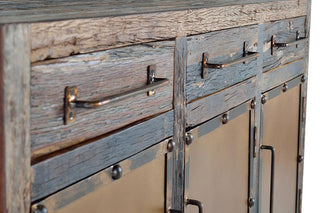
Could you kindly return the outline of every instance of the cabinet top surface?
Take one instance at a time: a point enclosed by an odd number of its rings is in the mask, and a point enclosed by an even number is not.
[[[269,2],[278,1],[285,1],[283,0],[94,0],[90,1],[86,0],[70,0],[66,1],[60,0],[50,1],[42,0],[22,1],[18,0],[4,1],[0,0],[0,24],[7,23],[32,22],[49,21],[83,18],[87,18],[124,15],[144,13],[162,12],[167,11],[182,10],[203,8],[224,6],[246,4]]]

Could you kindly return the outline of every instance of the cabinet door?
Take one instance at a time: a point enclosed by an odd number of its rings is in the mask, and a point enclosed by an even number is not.
[[[274,149],[274,168],[272,169],[271,163],[272,161],[270,152],[266,150],[261,150],[261,179],[261,213],[269,213],[272,205],[273,205],[273,213],[292,213],[296,212],[297,198],[298,157],[299,137],[300,103],[300,86],[299,82],[300,78],[297,78],[264,94],[263,97],[267,97],[266,103],[262,105],[262,122],[261,143],[266,146],[272,146]],[[272,186],[272,172],[274,172],[273,187]],[[271,186],[273,189],[273,199],[271,196],[272,191]]]
[[[89,212],[100,213],[110,212],[115,213],[122,213],[126,212],[135,213],[164,213],[166,208],[166,167],[167,147],[171,140],[166,140],[140,153],[106,169],[55,194],[37,203],[32,206],[32,212],[38,212],[37,210],[45,208],[48,212],[71,213],[85,213]]]
[[[187,199],[194,199],[203,203],[203,212],[234,213],[248,213],[248,199],[250,184],[250,160],[251,156],[250,149],[250,138],[251,120],[252,116],[247,102],[230,111],[207,122],[194,129],[190,133],[194,138],[193,143],[186,147],[186,195]],[[198,212],[197,206],[187,205],[186,210],[187,213],[193,213]]]

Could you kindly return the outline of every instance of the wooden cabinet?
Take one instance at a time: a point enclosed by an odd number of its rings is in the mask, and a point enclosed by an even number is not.
[[[0,6],[0,212],[9,213],[99,212],[132,213],[192,213],[196,212],[247,213],[300,213],[302,198],[302,184],[308,69],[308,58],[310,19],[310,0],[223,0],[118,1],[102,0],[89,2],[73,0],[55,2],[31,1],[27,3],[5,1]]]

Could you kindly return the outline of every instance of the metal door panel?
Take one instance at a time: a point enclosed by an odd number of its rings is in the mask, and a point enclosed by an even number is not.
[[[203,136],[199,136],[190,146],[188,151],[189,157],[188,161],[189,165],[188,170],[188,185],[187,194],[188,198],[200,200],[204,205],[204,212],[231,213],[244,213],[248,212],[247,202],[248,196],[249,162],[249,136],[250,116],[248,111],[236,118]],[[197,212],[197,208],[189,205],[186,212],[191,213]]]
[[[274,202],[273,213],[294,213],[296,209],[296,195],[297,173],[298,138],[299,134],[299,113],[300,89],[299,85],[269,100],[263,107],[263,121],[262,144],[267,145],[272,145],[275,149],[275,157]],[[262,164],[261,209],[261,213],[269,213],[270,193],[270,175],[271,157],[269,152],[261,152]]]

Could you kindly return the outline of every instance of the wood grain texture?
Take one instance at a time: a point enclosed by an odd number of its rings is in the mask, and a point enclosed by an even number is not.
[[[75,144],[106,133],[147,117],[155,115],[172,109],[172,102],[173,90],[172,86],[173,76],[173,66],[174,42],[162,42],[156,43],[134,46],[60,59],[46,61],[32,65],[31,78],[31,136],[32,156],[37,157]],[[156,64],[156,77],[161,78],[168,78],[170,83],[156,90],[155,96],[147,96],[147,93],[139,95],[114,103],[94,109],[76,109],[77,117],[74,123],[66,125],[63,122],[64,112],[63,108],[64,104],[64,91],[66,86],[78,86],[78,98],[82,100],[96,100],[111,95],[116,95],[122,92],[142,87],[147,84],[147,72],[148,66]]]
[[[248,64],[239,63],[239,64],[221,69],[208,69],[209,74],[204,80],[201,75],[202,71],[202,65],[203,53],[206,52],[209,54],[209,63],[214,63],[218,64],[222,63],[226,63],[239,58],[243,57],[244,42],[247,42],[247,51],[256,52],[257,50],[258,34],[258,28],[255,24],[254,26],[236,28],[225,30],[194,36],[188,38],[187,65],[187,72],[186,93],[187,102],[189,102],[200,97],[213,93],[240,82],[253,76],[256,75],[257,69],[257,60],[248,61]]]
[[[30,95],[30,53],[29,26],[21,24],[13,24],[11,25],[4,25],[0,26],[0,61],[1,59],[0,68],[0,91],[1,95],[0,104],[0,120],[1,124],[0,129],[0,142],[5,150],[4,158],[5,174],[5,189],[0,188],[2,192],[5,190],[5,195],[6,200],[4,212],[15,213],[23,213],[29,211],[30,199],[31,172],[30,159],[30,138],[29,133],[30,127],[29,118],[30,105],[29,101]],[[2,194],[1,199],[3,199]]]
[[[83,18],[105,16],[127,15],[129,14],[146,13],[164,11],[181,10],[220,6],[268,2],[282,1],[284,0],[155,0],[151,1],[135,0],[127,1],[129,0],[119,0],[115,1],[109,0],[96,0],[90,1],[80,0],[73,0],[65,1],[61,0],[49,1],[30,0],[26,1],[0,1],[0,23],[25,22],[47,21],[67,19]]]
[[[195,101],[187,105],[187,127],[193,127],[202,123],[228,110],[233,107],[238,105],[254,97],[255,97],[256,85],[256,78],[252,78],[245,81],[228,88],[219,92],[203,98]]]
[[[305,56],[305,49],[307,45],[308,41],[306,41],[298,46],[294,46],[282,48],[274,48],[274,55],[271,55],[271,37],[276,34],[276,42],[281,43],[287,43],[291,42],[296,41],[297,31],[300,31],[300,37],[306,37],[306,33],[305,28],[306,16],[296,18],[277,21],[264,24],[264,30],[263,67],[264,72],[274,68],[290,62],[296,60]]]
[[[147,148],[168,137],[173,135],[173,110],[166,113],[106,137],[103,137],[86,145],[77,148],[70,151],[38,163],[32,166],[33,173],[32,190],[32,201],[36,200],[51,194],[97,172],[109,166],[135,154]]]
[[[39,23],[35,23],[31,25],[32,41],[32,62],[53,58],[63,57],[71,55],[102,50],[139,43],[169,39],[179,36],[193,35],[223,29],[261,23],[276,20],[306,15],[306,0],[300,0],[299,6],[296,1],[281,1],[256,4],[238,5],[222,7],[213,7],[200,9],[131,15],[119,17],[111,17],[73,20]]]
[[[261,81],[261,88],[263,92],[264,92],[271,89],[271,88],[275,87],[304,73],[305,69],[305,64],[303,59],[296,61],[283,66],[279,67],[268,72],[263,73]]]
[[[187,47],[187,39],[184,37],[176,39],[175,56],[174,86],[174,140],[176,144],[176,148],[173,153],[173,162],[174,176],[173,180],[172,205],[173,209],[183,211],[184,207],[184,154],[185,138],[186,116],[186,102],[185,98],[186,76],[186,69]]]

